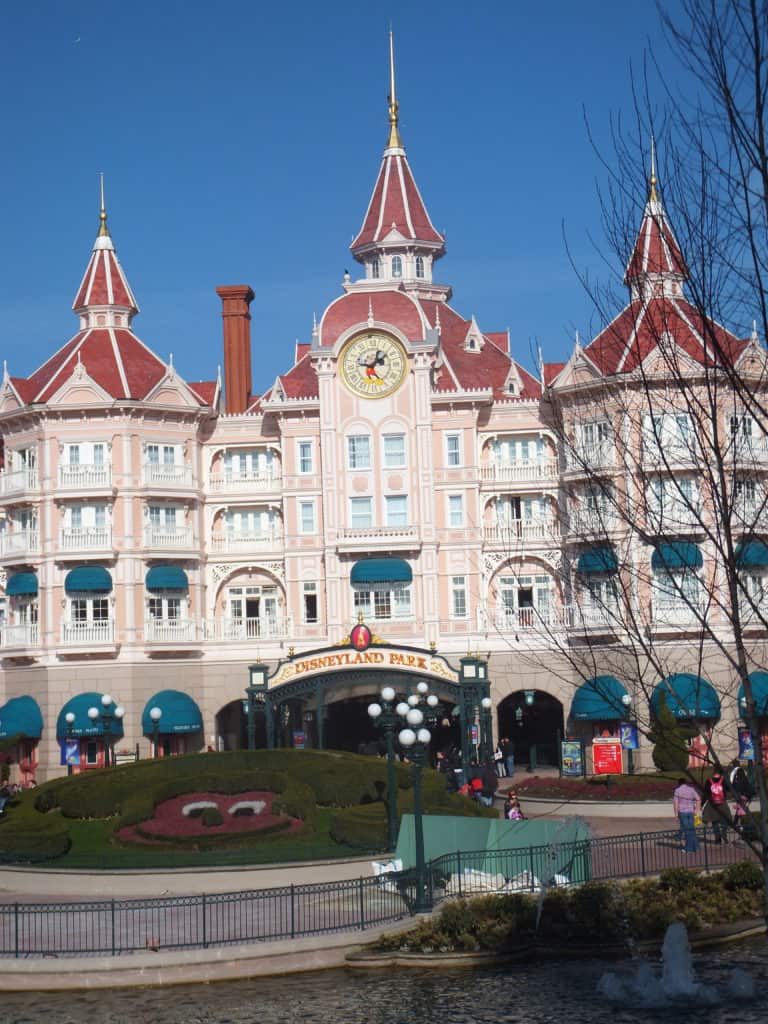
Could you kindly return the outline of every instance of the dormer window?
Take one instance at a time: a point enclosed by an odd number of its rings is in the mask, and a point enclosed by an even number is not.
[[[378,258],[376,258],[372,261],[371,268],[371,274],[372,278],[377,279],[380,277],[380,262]]]
[[[424,270],[424,257],[420,256],[416,256],[415,263],[415,273],[417,279],[423,279],[425,275]]]
[[[517,384],[514,378],[510,378],[507,383],[507,390],[508,394],[513,395],[517,395]]]
[[[467,349],[471,351],[477,351],[477,344],[475,338],[469,337],[467,344]]]
[[[402,258],[397,255],[392,257],[391,267],[392,269],[392,278],[402,278]]]

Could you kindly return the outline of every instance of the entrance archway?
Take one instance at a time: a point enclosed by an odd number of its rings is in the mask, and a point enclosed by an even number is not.
[[[247,749],[248,745],[247,730],[247,708],[245,700],[235,700],[221,708],[216,716],[216,725],[217,745],[220,750],[228,750]],[[266,734],[266,725],[263,711],[258,711],[255,717],[256,735],[256,748],[267,747]]]
[[[559,762],[558,743],[563,735],[564,720],[562,703],[550,695],[541,691],[518,691],[505,698],[498,706],[497,713],[498,737],[508,737],[514,744],[516,765],[529,764],[532,758],[532,748],[535,748],[535,760],[537,764],[557,766]],[[533,693],[533,702],[528,704],[525,693]]]

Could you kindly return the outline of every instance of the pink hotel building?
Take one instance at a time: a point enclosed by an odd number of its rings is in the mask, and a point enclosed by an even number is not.
[[[581,465],[559,445],[551,398],[558,394],[583,454],[600,457],[610,477],[612,426],[594,386],[632,372],[637,351],[654,347],[648,325],[657,313],[672,321],[690,352],[702,343],[695,315],[683,296],[685,267],[655,191],[651,193],[626,275],[632,301],[612,327],[563,363],[530,373],[514,360],[507,332],[487,330],[451,306],[452,288],[434,277],[446,243],[431,221],[406,158],[392,101],[389,137],[369,205],[350,251],[362,270],[327,307],[307,344],[297,344],[292,365],[273,382],[252,382],[249,286],[221,286],[225,380],[187,382],[133,333],[138,306],[108,229],[103,199],[99,231],[73,306],[78,332],[28,378],[4,374],[0,390],[0,430],[5,461],[0,480],[0,562],[6,596],[0,635],[0,737],[20,736],[15,758],[21,779],[41,781],[64,771],[64,750],[78,770],[101,765],[110,745],[119,758],[246,745],[245,697],[251,662],[266,663],[275,702],[269,731],[257,715],[256,743],[302,741],[353,749],[371,733],[365,708],[385,681],[408,687],[420,677],[456,683],[458,662],[469,650],[488,663],[494,735],[513,735],[521,762],[535,743],[539,761],[556,758],[558,735],[613,731],[641,692],[629,662],[624,677],[614,668],[620,644],[600,603],[600,586],[617,568],[604,548],[585,547],[582,517],[595,517]],[[696,707],[734,746],[738,713],[723,660],[712,656]],[[586,638],[596,655],[610,648],[615,703],[592,700],[561,650]],[[337,656],[360,619],[369,626],[389,668],[355,673]],[[311,692],[284,691],[303,674],[329,685]],[[682,639],[677,645],[680,672],[700,676]],[[568,520],[565,495],[582,486],[584,501]],[[700,546],[687,542],[688,570],[701,572]],[[757,342],[726,336],[736,352],[748,358]],[[671,645],[686,625],[681,605],[666,638]],[[649,751],[641,745],[634,762],[650,766]],[[587,602],[574,615],[579,580]]]

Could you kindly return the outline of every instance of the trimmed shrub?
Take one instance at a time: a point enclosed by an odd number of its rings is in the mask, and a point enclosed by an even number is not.
[[[223,825],[223,818],[218,808],[212,807],[205,807],[201,815],[201,824],[205,827],[213,827]]]
[[[763,871],[759,864],[753,861],[745,860],[728,866],[721,873],[725,887],[730,890],[744,889],[754,891],[762,890],[764,883]]]

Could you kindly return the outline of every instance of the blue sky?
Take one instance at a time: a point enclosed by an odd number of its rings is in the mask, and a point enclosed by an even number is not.
[[[567,358],[576,328],[587,338],[599,327],[591,304],[568,261],[563,224],[578,265],[605,279],[611,271],[588,238],[603,243],[596,187],[608,178],[586,135],[584,110],[600,147],[610,156],[610,116],[631,113],[630,62],[639,67],[647,42],[660,36],[654,4],[594,1],[523,4],[518,2],[350,4],[223,2],[36,0],[0,8],[0,79],[4,140],[0,195],[4,273],[0,277],[0,351],[12,375],[27,375],[73,334],[77,323],[70,310],[98,225],[98,172],[105,171],[110,230],[142,312],[133,323],[138,336],[189,379],[212,379],[221,360],[221,320],[216,285],[248,282],[257,294],[251,310],[256,392],[290,366],[295,339],[309,340],[312,318],[339,294],[344,268],[356,269],[347,248],[362,221],[386,139],[387,31],[390,18],[395,30],[402,137],[433,223],[447,234],[448,251],[435,276],[454,287],[454,307],[489,331],[510,328],[515,357],[530,367],[532,345],[540,344],[548,361]]]

